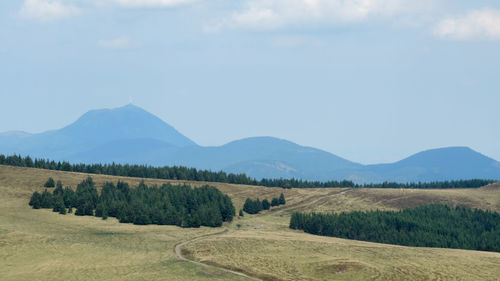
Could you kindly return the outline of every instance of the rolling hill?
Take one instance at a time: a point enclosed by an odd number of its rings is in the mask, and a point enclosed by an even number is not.
[[[60,215],[47,209],[35,210],[27,206],[33,191],[44,192],[44,182],[51,177],[74,189],[89,174],[7,166],[0,166],[0,275],[5,280],[243,280],[497,280],[500,261],[500,253],[440,248],[408,247],[312,235],[287,228],[291,213],[297,211],[332,212],[374,210],[393,210],[432,203],[444,203],[499,212],[499,183],[475,189],[417,190],[324,188],[314,189],[286,189],[223,183],[193,182],[145,179],[147,185],[160,185],[166,182],[177,184],[186,183],[196,187],[209,184],[230,196],[237,210],[241,208],[246,198],[273,198],[284,192],[287,203],[272,210],[237,218],[220,228],[182,228],[175,226],[148,225],[144,226],[121,223],[114,218],[103,219],[91,216]],[[100,190],[106,182],[126,181],[135,188],[143,179],[100,175],[91,175]],[[173,252],[179,245],[182,256],[214,266],[209,267],[180,260]],[[221,268],[247,273],[252,279],[229,273]]]
[[[13,153],[73,162],[96,163],[118,163],[143,164],[159,166],[168,165],[181,165],[200,169],[219,170],[236,173],[243,173],[256,178],[297,178],[322,181],[347,179],[358,183],[392,181],[398,182],[452,180],[477,178],[492,179],[500,179],[500,163],[467,147],[454,147],[435,149],[421,152],[395,163],[372,165],[363,165],[347,160],[328,152],[310,147],[301,146],[289,141],[271,137],[256,137],[239,140],[220,146],[208,147],[200,146],[154,115],[136,106],[130,104],[120,108],[95,110],[89,111],[73,123],[61,129],[35,134],[20,132],[11,132],[0,134],[0,153],[9,154]]]

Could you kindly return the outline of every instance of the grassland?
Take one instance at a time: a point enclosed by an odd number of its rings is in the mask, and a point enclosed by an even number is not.
[[[238,211],[247,197],[272,198],[283,192],[287,200],[287,205],[260,214],[237,219],[226,227],[229,231],[185,244],[182,249],[183,254],[195,260],[248,273],[266,280],[497,280],[500,275],[500,253],[446,249],[405,247],[315,236],[288,229],[289,215],[294,211],[337,212],[341,211],[378,209],[393,210],[422,204],[443,202],[500,212],[500,183],[478,189],[426,190],[354,189],[285,189],[214,183],[223,192],[230,195]],[[49,176],[73,187],[88,175],[84,174],[14,167],[0,166],[0,275],[2,280],[244,280],[248,279],[219,270],[181,261],[175,255],[173,249],[177,244],[221,230],[208,228],[184,229],[172,226],[139,226],[118,223],[115,219],[102,220],[92,217],[63,216],[47,210],[31,210],[27,203],[32,192],[43,190],[42,185]],[[91,175],[99,186],[108,181],[124,180],[135,186],[141,179],[96,175]],[[159,184],[173,181],[146,179],[147,184]],[[188,183],[198,187],[206,183]]]

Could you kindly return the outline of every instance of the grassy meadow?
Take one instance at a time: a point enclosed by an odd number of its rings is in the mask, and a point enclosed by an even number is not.
[[[431,203],[448,203],[500,212],[500,183],[477,189],[418,190],[381,189],[287,189],[213,183],[218,188],[231,197],[238,212],[247,197],[272,198],[283,192],[287,201],[286,205],[255,215],[246,215],[224,226],[230,230],[223,234],[211,236],[185,244],[182,252],[191,259],[247,273],[264,280],[497,280],[500,275],[500,253],[447,249],[406,247],[316,236],[288,229],[290,214],[295,211],[333,212],[376,209],[391,210]],[[244,277],[178,260],[173,250],[175,245],[207,234],[220,232],[221,228],[184,229],[170,226],[120,224],[113,218],[104,221],[95,217],[79,217],[72,215],[60,215],[49,210],[33,210],[27,205],[33,191],[44,191],[43,185],[49,176],[74,188],[87,174],[14,167],[0,166],[0,280],[249,280]],[[99,187],[107,181],[123,180],[135,187],[141,179],[98,175],[91,175]],[[176,181],[145,179],[146,184],[177,183]],[[195,187],[208,183],[187,182]]]

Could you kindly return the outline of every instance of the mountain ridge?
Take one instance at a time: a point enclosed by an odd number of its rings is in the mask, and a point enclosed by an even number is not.
[[[343,158],[329,152],[312,147],[302,146],[287,140],[267,136],[261,137],[251,137],[232,141],[220,146],[200,146],[182,134],[173,127],[156,116],[135,105],[129,104],[115,109],[100,109],[88,111],[74,122],[58,130],[53,130],[37,134],[22,133],[0,134],[0,153],[8,154],[15,153],[70,162],[140,164],[159,166],[184,166],[210,170],[222,170],[227,172],[242,173],[255,178],[298,178],[308,180],[351,180],[358,183],[390,181],[398,182],[448,180],[479,178],[500,179],[500,162],[475,151],[468,147],[448,147],[424,150],[392,163],[364,165]]]

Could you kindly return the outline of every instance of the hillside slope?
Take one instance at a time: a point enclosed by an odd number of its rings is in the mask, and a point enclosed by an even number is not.
[[[72,215],[60,215],[49,210],[33,210],[28,205],[30,194],[35,191],[43,191],[43,184],[49,176],[74,188],[87,174],[14,167],[0,166],[0,276],[5,280],[137,280],[249,280],[226,272],[180,261],[175,257],[173,248],[180,243],[193,240],[180,250],[183,254],[193,259],[247,273],[265,280],[428,280],[439,279],[496,280],[500,263],[500,253],[431,248],[405,247],[309,235],[288,229],[288,222],[292,211],[332,212],[375,209],[393,210],[423,204],[444,202],[500,211],[500,183],[477,189],[427,190],[361,189],[286,189],[216,183],[212,184],[231,197],[238,210],[247,197],[271,198],[284,192],[288,204],[270,211],[265,211],[258,215],[246,215],[225,226],[230,231],[205,239],[195,239],[211,233],[221,232],[220,228],[187,229],[171,226],[121,224],[112,218],[105,220],[94,217],[79,217]],[[106,181],[125,181],[135,186],[143,179],[95,175],[91,175],[100,188]],[[147,184],[161,184],[165,180],[145,179]],[[207,183],[187,182],[196,187]]]

